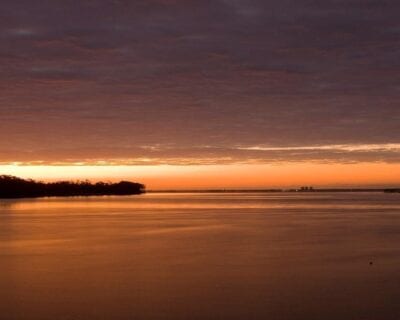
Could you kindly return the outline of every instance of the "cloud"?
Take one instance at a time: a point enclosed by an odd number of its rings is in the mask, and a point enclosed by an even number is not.
[[[337,146],[382,146],[398,143],[400,114],[399,104],[400,74],[398,31],[400,27],[397,15],[400,4],[394,1],[259,1],[255,0],[215,1],[83,1],[78,3],[69,1],[6,1],[0,14],[0,122],[0,135],[7,138],[0,141],[0,161],[67,161],[69,157],[75,161],[112,161],[116,159],[152,159],[156,162],[197,161],[287,161],[297,160],[340,161],[398,161],[397,151],[388,149],[348,150]],[[142,145],[175,146],[156,150],[141,150]],[[269,149],[255,150],[255,146]],[[205,144],[215,148],[202,148]]]
[[[0,152],[0,164],[35,165],[107,165],[111,166],[120,165],[158,165],[162,164],[181,165],[244,164],[267,164],[297,162],[340,163],[375,162],[395,163],[400,162],[400,142],[391,144],[357,145],[326,145],[304,146],[282,146],[278,147],[256,146],[228,146],[220,147],[208,145],[187,147],[183,147],[175,145],[151,145],[127,148],[109,147],[97,147],[77,149],[69,148],[43,149],[39,151],[22,152],[11,148],[5,152]]]
[[[240,147],[237,149],[244,150],[267,151],[343,151],[347,152],[360,151],[374,152],[379,151],[387,151],[400,152],[400,143],[390,143],[386,144],[371,144],[337,145],[328,145],[306,146],[278,147],[258,146],[244,147]]]

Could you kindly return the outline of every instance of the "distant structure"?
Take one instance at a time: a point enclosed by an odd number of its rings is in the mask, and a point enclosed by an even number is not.
[[[301,187],[302,188],[295,190],[298,192],[313,192],[316,190],[311,186],[305,186]]]
[[[12,176],[2,175],[0,177],[0,198],[24,198],[43,197],[66,196],[74,196],[127,195],[141,194],[145,192],[145,186],[139,183],[126,181],[122,181],[117,183],[107,183],[103,182],[91,183],[88,181],[79,181],[75,182],[65,181],[45,183],[32,180],[27,180]]]

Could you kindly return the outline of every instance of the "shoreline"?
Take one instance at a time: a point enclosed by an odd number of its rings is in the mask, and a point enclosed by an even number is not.
[[[326,189],[315,189],[311,191],[306,191],[295,189],[232,189],[209,189],[199,190],[147,190],[146,193],[336,193],[363,193],[367,192],[384,193],[400,193],[400,189],[384,188],[349,188],[328,188]]]
[[[74,182],[68,181],[62,181],[45,183],[45,182],[23,179],[17,177],[2,175],[0,178],[0,199],[7,199],[33,198],[54,197],[63,197],[86,196],[111,196],[134,195],[138,195],[146,192],[145,185],[136,182],[126,181],[122,181],[114,183],[99,182],[95,183],[91,183],[88,181],[78,181]]]

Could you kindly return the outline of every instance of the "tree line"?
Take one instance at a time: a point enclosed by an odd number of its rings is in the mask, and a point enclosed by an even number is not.
[[[70,181],[46,182],[36,181],[29,179],[22,179],[17,177],[6,175],[0,175],[0,198],[14,198],[37,197],[68,196],[82,196],[105,195],[128,195],[141,194],[145,192],[145,186],[139,183],[126,181],[122,181],[115,183],[103,182],[91,183],[88,181],[78,181],[74,182]]]

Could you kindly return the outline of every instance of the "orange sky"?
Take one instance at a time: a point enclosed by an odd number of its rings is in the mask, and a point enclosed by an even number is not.
[[[341,187],[346,186],[392,186],[400,183],[400,164],[375,163],[342,164],[303,163],[261,164],[200,165],[164,165],[134,166],[32,166],[6,165],[0,166],[0,173],[15,175],[20,177],[46,180],[63,179],[118,180],[123,179],[139,181],[147,185],[148,189],[191,189],[220,188],[262,188],[285,187],[295,187],[304,185]]]

